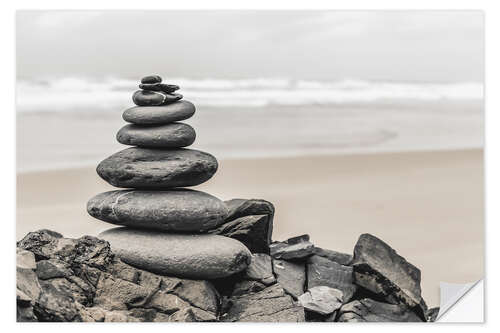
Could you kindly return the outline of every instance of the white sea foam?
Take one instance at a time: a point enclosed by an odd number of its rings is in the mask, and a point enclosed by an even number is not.
[[[181,86],[181,93],[199,106],[221,106],[256,107],[274,105],[319,105],[375,102],[383,100],[409,100],[432,101],[444,99],[457,100],[479,100],[483,98],[483,84],[478,82],[432,83],[387,82],[355,80],[329,81],[312,81],[265,78],[238,80],[208,79],[197,80],[182,78],[172,78],[167,81]],[[19,80],[17,86],[17,107],[19,112],[52,111],[73,111],[93,109],[104,110],[116,110],[130,105],[132,92],[137,88],[137,80],[110,78],[98,81],[80,78],[63,78],[59,79],[32,81],[28,80]]]

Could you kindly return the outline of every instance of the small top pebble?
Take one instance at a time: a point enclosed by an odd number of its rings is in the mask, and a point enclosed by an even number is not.
[[[162,78],[160,76],[156,75],[149,75],[151,76],[146,76],[141,79],[141,83],[144,84],[151,84],[160,83],[162,82]]]

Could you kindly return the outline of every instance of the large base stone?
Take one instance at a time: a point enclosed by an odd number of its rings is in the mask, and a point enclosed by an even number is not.
[[[90,215],[96,218],[110,223],[138,228],[143,228],[179,232],[204,232],[223,223],[227,213],[227,209],[222,201],[204,192],[183,189],[159,191],[124,190],[104,192],[90,199],[87,205],[87,210]]]
[[[113,228],[98,235],[109,242],[114,253],[125,262],[136,267],[160,274],[199,279],[214,279],[229,276],[245,269],[251,261],[251,254],[245,246],[239,242],[230,238],[214,235],[193,235],[160,233],[152,231],[123,228]]]

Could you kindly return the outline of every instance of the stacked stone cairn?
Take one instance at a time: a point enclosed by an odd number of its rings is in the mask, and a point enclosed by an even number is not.
[[[133,101],[138,106],[125,110],[123,117],[129,124],[120,129],[116,137],[120,143],[136,146],[121,151],[105,159],[97,168],[98,174],[112,185],[127,189],[100,193],[88,202],[87,211],[95,218],[122,226],[105,231],[97,237],[87,236],[76,239],[65,238],[56,232],[45,230],[28,233],[17,245],[17,321],[209,321],[292,322],[311,321],[344,322],[417,322],[434,321],[440,308],[428,309],[421,295],[420,271],[379,238],[369,234],[360,235],[351,255],[317,247],[311,243],[308,235],[297,236],[280,242],[271,242],[274,208],[270,202],[256,199],[234,199],[223,202],[209,194],[183,188],[200,184],[211,178],[217,169],[217,160],[209,154],[185,148],[195,141],[195,132],[189,125],[178,122],[193,116],[195,106],[175,93],[179,87],[162,83],[159,76],[149,76],[142,79],[141,89],[133,94]]]
[[[158,75],[144,77],[132,98],[136,106],[123,111],[123,119],[130,123],[119,130],[116,137],[119,143],[135,146],[118,152],[102,161],[97,168],[97,173],[111,185],[126,189],[102,193],[89,200],[87,207],[88,213],[95,218],[111,223],[126,226],[105,231],[100,236],[110,242],[114,251],[127,263],[156,273],[190,278],[209,279],[225,277],[244,270],[250,262],[251,255],[248,249],[240,242],[231,238],[207,234],[210,230],[224,223],[228,213],[226,205],[215,197],[206,193],[184,188],[204,183],[214,175],[218,167],[218,161],[211,155],[201,151],[185,148],[195,141],[196,134],[191,126],[180,121],[190,118],[195,112],[195,105],[182,99],[182,95],[174,92],[180,88],[176,85],[164,84]]]

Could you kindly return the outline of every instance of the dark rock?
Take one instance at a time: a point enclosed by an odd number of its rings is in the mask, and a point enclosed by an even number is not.
[[[301,235],[290,238],[284,242],[290,245],[297,244],[304,242],[309,242],[310,238],[311,237],[307,234],[303,234],[305,235]]]
[[[218,167],[217,159],[208,153],[190,149],[153,149],[132,147],[118,152],[103,160],[97,167],[97,172],[102,178],[115,187],[151,189],[161,189],[193,186],[201,184],[209,180],[215,173]]]
[[[295,299],[304,293],[304,288],[306,281],[306,274],[305,267],[304,263],[300,263],[290,262],[283,260],[278,260],[274,259],[273,262],[273,270],[278,282],[288,294],[292,295]]]
[[[386,243],[374,236],[369,234],[362,234],[359,239],[354,249],[353,267],[354,271],[354,283],[382,297],[388,302],[394,304],[402,304],[414,309],[414,310],[424,321],[427,308],[421,294],[421,286],[420,288],[421,275],[420,270],[408,262]]]
[[[436,307],[428,309],[425,315],[428,322],[435,322],[439,313],[440,307]]]
[[[272,221],[274,214],[275,210],[273,204],[269,201],[257,199],[232,199],[224,202],[228,208],[228,215],[225,221],[231,221],[241,217],[253,215],[266,215],[270,217],[270,225],[271,229],[269,232],[269,242],[271,241],[272,225]]]
[[[189,280],[158,275],[135,268],[122,262],[109,251],[109,243],[94,237],[85,236],[79,239],[69,239],[47,231],[37,231],[29,234],[19,243],[32,250],[28,252],[18,247],[17,302],[17,321],[89,321],[112,322],[163,321],[216,321],[219,310],[219,300],[217,292],[208,281]],[[43,258],[35,262],[34,252],[43,253]],[[37,274],[45,279],[40,279]]]
[[[422,319],[413,312],[405,308],[398,305],[379,302],[366,298],[367,299],[356,300],[342,306],[339,311],[338,318],[338,322],[422,322]]]
[[[16,252],[16,299],[18,307],[18,319],[25,321],[31,321],[32,306],[39,297],[41,290],[41,288],[35,273],[36,265],[34,253],[18,248],[17,247]]]
[[[292,298],[286,294],[279,284],[274,285],[256,293],[233,297],[230,300],[231,305],[227,313],[220,317],[222,321],[232,322],[236,321],[253,322],[301,322],[305,321],[305,317],[303,308],[295,304]]]
[[[328,259],[330,260],[338,263],[345,266],[349,266],[351,264],[353,257],[352,255],[339,252],[331,250],[325,249],[320,248],[315,246],[314,249],[314,254]]]
[[[258,292],[264,290],[266,287],[266,285],[258,281],[246,280],[242,280],[244,281],[237,282],[233,289],[232,296],[239,296]]]
[[[120,129],[117,135],[117,141],[123,144],[142,147],[161,148],[179,148],[189,146],[195,141],[196,135],[195,131],[190,125],[182,123],[172,123],[158,126],[140,126],[132,124],[126,125]]]
[[[59,259],[51,259],[47,260],[41,260],[37,262],[36,267],[36,274],[39,279],[44,280],[55,278],[63,278],[71,276],[73,274],[69,267],[69,264]]]
[[[249,280],[254,280],[259,281],[266,285],[270,285],[276,282],[276,280],[273,274],[272,260],[270,256],[262,253],[252,254],[251,264],[246,268],[245,274],[245,278]]]
[[[16,314],[16,321],[19,322],[34,322],[38,321],[33,311],[33,307],[29,302],[27,303],[23,303],[19,301],[17,301]]]
[[[314,249],[314,245],[308,241],[303,241],[291,244],[288,244],[284,242],[275,242],[269,245],[270,253],[273,258],[278,259],[292,260],[305,258],[313,254]]]
[[[127,122],[141,125],[158,125],[170,123],[187,119],[193,116],[195,112],[195,107],[190,101],[182,100],[167,105],[151,107],[138,107],[138,106],[130,108],[124,111],[122,118]]]
[[[307,288],[311,289],[318,286],[327,286],[342,291],[344,302],[348,302],[354,294],[357,288],[353,281],[353,267],[338,264],[338,263],[317,255],[309,256],[307,263]]]
[[[166,105],[177,101],[182,99],[183,95],[176,93],[170,94],[158,91],[138,90],[133,95],[132,99],[134,103],[138,106],[157,106]]]
[[[306,310],[318,313],[322,315],[328,315],[333,313],[341,307],[343,302],[343,294],[340,290],[332,288],[325,286],[319,286],[311,288],[306,292],[297,298],[300,305],[304,307]]]
[[[209,233],[220,235],[236,239],[243,243],[253,253],[268,253],[269,251],[268,232],[272,223],[268,215],[251,215],[238,218],[232,221],[224,223],[216,228],[209,231]]]
[[[37,259],[48,259],[54,252],[58,250],[58,246],[59,242],[58,238],[62,238],[62,235],[52,231],[43,229],[36,232],[31,232],[26,235],[22,240],[17,243],[18,247],[29,251],[33,253]]]
[[[222,201],[204,192],[184,189],[160,191],[128,190],[104,192],[89,200],[87,210],[90,215],[98,219],[115,224],[139,228],[155,229],[167,231],[190,232],[202,232],[222,224],[228,211]]]
[[[140,84],[139,87],[141,89],[151,91],[158,91],[168,93],[172,93],[178,90],[180,86],[175,85],[158,83],[155,83],[151,84]]]
[[[144,84],[151,84],[160,83],[162,82],[162,78],[160,76],[156,75],[149,75],[151,76],[146,76],[141,79],[141,83]]]
[[[99,236],[110,242],[113,252],[125,262],[136,267],[160,274],[199,279],[211,279],[225,277],[244,270],[250,262],[251,255],[247,248],[238,241],[225,237],[214,235],[195,235],[159,233],[154,231],[140,230],[125,228],[115,228],[103,232]]]
[[[141,90],[136,90],[138,91],[135,91],[132,97],[133,102],[138,106],[155,106],[164,105],[165,103],[166,98],[166,94],[161,92],[157,92]]]

